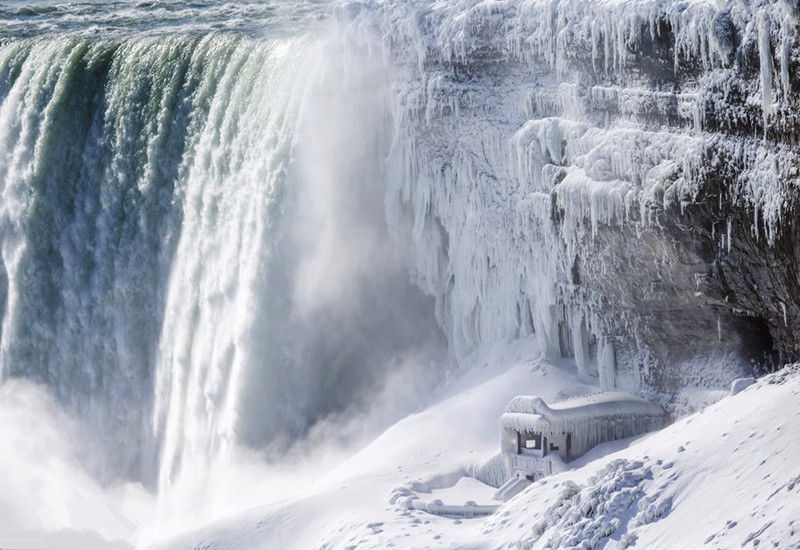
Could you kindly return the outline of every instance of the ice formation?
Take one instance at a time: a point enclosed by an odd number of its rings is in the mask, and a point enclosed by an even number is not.
[[[550,529],[557,533],[545,542],[550,547],[576,548],[586,544],[590,548],[598,547],[621,527],[631,509],[635,507],[641,510],[636,521],[642,524],[653,521],[669,511],[669,500],[662,500],[654,507],[640,487],[643,481],[652,479],[652,471],[641,462],[619,459],[612,462],[590,480],[587,487],[581,487],[573,482],[566,481],[561,490],[561,497],[547,512],[544,521],[534,526],[532,540],[535,541]],[[636,540],[627,537],[620,546],[624,549]]]
[[[336,3],[331,27],[316,28],[320,7],[239,3],[194,22],[194,4],[166,23],[146,18],[149,2],[130,7],[141,29],[100,15],[94,2],[73,18],[69,6],[2,8],[0,32],[0,299],[0,377],[40,381],[107,442],[99,478],[139,478],[151,487],[172,488],[187,471],[203,476],[239,444],[266,452],[285,449],[318,425],[318,434],[367,407],[388,405],[392,379],[412,397],[433,378],[426,360],[440,352],[439,328],[459,360],[479,346],[531,336],[549,357],[573,357],[583,380],[604,388],[671,396],[673,410],[694,403],[686,388],[726,392],[734,378],[751,375],[773,351],[780,362],[800,356],[797,201],[800,58],[795,1],[629,0],[401,0]],[[419,353],[422,369],[397,369]],[[271,11],[290,16],[270,27]],[[265,21],[248,28],[249,13]]]
[[[605,392],[559,401],[548,405],[538,396],[516,396],[507,406],[504,414],[500,417],[501,447],[508,477],[535,479],[565,470],[566,464],[580,457],[601,443],[631,437],[660,429],[666,424],[667,418],[663,409],[657,405],[632,395],[618,392]],[[527,439],[534,445],[527,445],[522,442]]]
[[[574,357],[582,374],[598,376],[603,388],[668,389],[682,385],[668,365],[706,351],[748,349],[758,361],[761,351],[791,358],[798,346],[791,333],[794,305],[789,302],[795,253],[788,253],[794,229],[787,220],[794,208],[798,178],[796,144],[797,36],[792,3],[641,0],[613,1],[495,1],[467,2],[348,4],[338,11],[339,20],[365,34],[378,35],[386,60],[398,68],[392,82],[393,145],[387,165],[387,213],[396,233],[414,242],[415,279],[437,301],[437,316],[457,353],[463,354],[482,343],[533,334],[550,354]],[[755,259],[765,251],[783,274],[777,277]],[[731,378],[746,368],[732,364]]]

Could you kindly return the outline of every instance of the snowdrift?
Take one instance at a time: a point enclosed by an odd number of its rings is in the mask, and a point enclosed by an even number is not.
[[[800,471],[795,458],[800,450],[800,415],[794,407],[800,393],[800,366],[791,366],[662,430],[640,438],[603,444],[575,462],[576,469],[538,481],[509,501],[488,519],[447,519],[389,504],[387,489],[399,479],[426,475],[460,466],[466,457],[491,453],[497,429],[487,418],[502,411],[503,396],[518,391],[517,384],[536,384],[541,395],[554,395],[565,388],[582,390],[563,368],[540,362],[533,373],[523,364],[397,424],[333,475],[328,484],[288,504],[254,511],[246,516],[223,522],[158,548],[267,548],[271,547],[378,548],[569,548],[588,547],[697,548],[707,543],[717,547],[754,547],[760,544],[785,548],[800,544]],[[466,425],[475,429],[456,432],[453,427]]]

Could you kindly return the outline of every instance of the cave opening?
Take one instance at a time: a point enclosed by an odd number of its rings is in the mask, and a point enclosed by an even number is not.
[[[739,354],[749,362],[755,374],[759,375],[775,371],[780,363],[778,350],[767,320],[759,316],[742,316],[733,318],[739,338]]]

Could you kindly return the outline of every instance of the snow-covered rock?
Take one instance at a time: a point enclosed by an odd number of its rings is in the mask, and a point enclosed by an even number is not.
[[[800,48],[791,4],[776,2],[719,2],[707,0],[445,1],[431,3],[412,1],[359,4],[360,10],[339,9],[339,20],[358,37],[377,36],[394,74],[392,85],[393,148],[388,163],[387,213],[398,235],[414,243],[415,280],[437,300],[437,317],[458,354],[499,339],[533,334],[551,355],[574,357],[584,375],[598,376],[603,387],[678,392],[688,381],[680,365],[710,354],[732,358],[724,372],[695,371],[718,390],[776,357],[788,361],[800,354],[797,226],[791,221],[798,200],[797,139]]]
[[[735,395],[739,393],[756,382],[754,378],[749,377],[747,378],[741,378],[734,380],[731,384],[731,395]]]

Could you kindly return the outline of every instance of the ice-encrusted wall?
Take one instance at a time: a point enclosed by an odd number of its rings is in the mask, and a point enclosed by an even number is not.
[[[716,384],[769,353],[783,360],[798,356],[798,302],[796,205],[799,67],[798,10],[794,2],[747,2],[632,0],[479,1],[350,3],[336,12],[352,31],[380,37],[384,57],[395,69],[391,93],[396,138],[388,163],[387,212],[397,233],[415,242],[415,277],[419,285],[436,298],[438,318],[458,355],[497,339],[534,334],[551,355],[574,356],[582,373],[597,376],[604,387],[675,389],[703,362],[695,358],[738,352],[745,360],[708,376]]]

